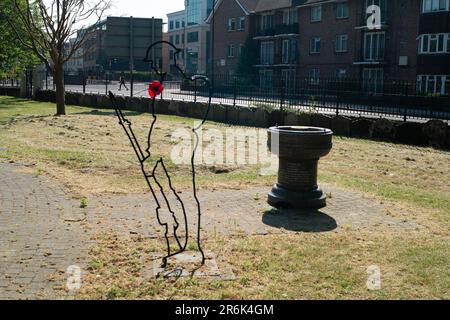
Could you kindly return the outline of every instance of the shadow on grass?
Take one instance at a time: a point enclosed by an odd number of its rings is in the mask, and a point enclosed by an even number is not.
[[[19,106],[21,106],[25,107],[26,105],[24,104],[37,103],[36,101],[28,100],[29,99],[18,98],[7,96],[1,96],[0,99],[0,108],[11,108]]]
[[[263,223],[269,226],[277,228],[282,228],[290,231],[314,233],[327,232],[335,230],[337,228],[337,224],[336,220],[321,211],[315,210],[302,211],[294,210],[278,210],[272,209],[264,213],[262,219]]]

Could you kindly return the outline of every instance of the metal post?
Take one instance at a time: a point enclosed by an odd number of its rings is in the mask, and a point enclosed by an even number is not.
[[[195,80],[194,83],[194,102],[197,102],[197,80]]]
[[[152,36],[151,43],[154,43],[155,41],[155,19],[156,18],[152,17]],[[155,48],[153,45],[152,49],[152,53],[151,51],[152,56],[152,60],[155,65],[156,65],[155,62]]]
[[[108,95],[108,72],[105,72],[105,95]]]
[[[407,104],[405,104],[404,111],[404,122],[407,122],[408,109]],[[407,82],[406,87],[406,97],[408,98],[409,87]],[[408,99],[405,100],[408,101]]]
[[[87,93],[86,92],[86,76],[83,70],[82,80],[83,88],[83,94]]]
[[[48,70],[46,67],[45,72],[45,78],[46,90],[48,90]]]
[[[212,14],[212,28],[211,50],[212,48],[211,55],[211,86],[214,91],[215,83],[215,59],[214,61],[215,51],[214,45],[215,37],[215,7],[216,1],[213,1]]]
[[[237,90],[237,79],[238,78],[234,77],[234,89],[233,104],[234,108],[236,106]]]
[[[284,95],[285,91],[283,78],[282,80],[281,78],[280,85],[280,117],[281,117],[280,121],[280,125],[284,125]]]
[[[134,50],[133,31],[133,16],[131,16],[130,19],[130,96],[133,97],[134,85],[134,77],[133,73],[134,67]]]

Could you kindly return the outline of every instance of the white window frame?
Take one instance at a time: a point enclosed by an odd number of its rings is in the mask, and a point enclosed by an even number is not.
[[[263,41],[262,43],[261,41],[260,60],[262,61],[260,61],[262,65],[273,65],[274,61],[274,42],[272,41]]]
[[[318,68],[313,68],[309,70],[309,76],[311,84],[319,84],[320,80],[320,69]]]
[[[238,20],[238,29],[236,30],[241,31],[245,30],[245,22],[246,18],[244,17],[239,17]]]
[[[363,70],[363,85],[364,91],[369,92],[374,94],[378,94],[382,93],[384,84],[384,70],[381,68],[366,68],[364,69]],[[369,79],[365,76],[368,74],[377,76],[374,78],[369,78]],[[378,78],[378,76],[381,76],[381,79]]]
[[[348,34],[341,34],[336,36],[336,39],[335,52],[341,53],[348,52]],[[345,43],[345,47],[344,45]]]
[[[228,32],[236,31],[236,19],[234,18],[228,18]],[[234,24],[234,28],[233,26]]]
[[[385,48],[386,50],[385,41],[386,41],[385,32],[369,32],[364,35],[364,52],[363,50],[364,57],[364,61],[380,61],[384,60],[385,54]],[[374,46],[374,39],[376,36],[376,45],[375,43],[376,51],[374,55],[374,49],[370,50],[370,56],[367,56],[367,49],[369,38],[371,43],[370,42],[371,48],[373,44]],[[381,46],[380,38],[381,34],[383,40]]]
[[[341,68],[340,68],[336,70],[336,78],[339,79],[343,79],[347,78],[347,69]]]
[[[286,39],[282,41],[282,64],[289,64],[290,60],[290,51],[291,47],[290,40]]]
[[[297,23],[298,23],[298,16],[297,9],[293,8],[289,8],[291,9],[287,9],[283,10],[283,24],[286,25],[291,25]]]
[[[311,6],[310,13],[310,21],[313,22],[318,22],[322,21],[322,5],[314,5],[316,6]]]
[[[274,16],[271,12],[270,14],[263,14],[261,17],[261,23],[260,28],[261,26],[261,31],[269,30],[273,28],[274,20]]]
[[[349,6],[348,1],[344,1],[346,2],[340,2],[336,4],[336,19],[345,19],[349,18]],[[346,11],[343,10],[343,8],[346,8]]]
[[[419,54],[446,54],[450,53],[450,33],[438,33],[436,34],[423,34],[419,36]],[[431,50],[432,45],[434,41],[436,50]],[[442,49],[440,50],[439,46],[440,42],[440,39],[442,39]]]
[[[234,58],[235,56],[235,45],[233,44],[231,44],[227,46],[227,57],[230,58]]]
[[[260,88],[263,89],[268,89],[273,88],[273,70],[269,69],[264,69],[259,71],[260,81]]]
[[[430,13],[448,11],[450,10],[450,0],[422,0],[421,13]]]
[[[445,95],[450,95],[450,75],[417,75],[417,91],[420,93],[427,93]],[[434,84],[432,88],[430,88],[430,83]],[[448,82],[448,92],[446,92],[447,84]],[[441,82],[439,87],[438,82]],[[439,91],[438,93],[438,89],[440,89]]]
[[[310,41],[310,54],[319,54],[321,53],[321,49],[322,45],[321,42],[321,38],[319,37],[312,37]],[[319,47],[317,51],[317,43],[319,43]]]

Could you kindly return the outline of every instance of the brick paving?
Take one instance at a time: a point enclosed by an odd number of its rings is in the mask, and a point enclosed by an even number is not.
[[[265,187],[249,188],[242,190],[230,190],[200,191],[199,196],[202,203],[203,213],[202,229],[206,236],[221,235],[256,235],[277,234],[291,232],[323,232],[338,231],[345,227],[356,229],[386,227],[394,229],[414,230],[421,227],[408,219],[409,213],[400,208],[391,207],[387,208],[381,202],[371,198],[367,198],[360,193],[325,185],[324,189],[331,197],[328,201],[327,207],[318,211],[298,212],[273,210],[266,202],[266,194],[270,188]],[[120,230],[121,234],[139,235],[156,238],[162,236],[162,230],[158,226],[154,212],[154,207],[150,196],[146,194],[127,194],[106,196],[89,199],[90,206],[89,219],[99,230],[107,231]],[[185,203],[189,215],[195,214],[195,208],[192,198],[184,193],[179,195]]]
[[[87,253],[88,238],[80,222],[73,222],[81,219],[84,215],[77,202],[71,199],[64,188],[45,178],[23,172],[24,167],[13,164],[0,163],[0,299],[18,299],[36,298],[43,299],[54,298],[54,288],[63,284],[52,281],[56,273],[64,273],[69,266],[74,265],[82,266]]]
[[[89,236],[103,232],[113,232],[125,237],[135,235],[157,238],[162,237],[162,231],[157,224],[153,202],[150,194],[109,195],[89,197],[89,207],[81,210],[79,201],[73,199],[64,187],[45,176],[36,176],[24,167],[16,164],[4,163],[0,163],[0,299],[61,298],[61,291],[56,295],[53,287],[64,285],[50,280],[54,274],[64,274],[68,266],[77,265],[83,269],[87,261],[89,249],[93,244]],[[421,227],[408,219],[409,214],[399,208],[387,207],[375,199],[367,198],[359,193],[324,185],[325,191],[331,196],[325,209],[317,212],[274,211],[265,203],[268,187],[250,187],[243,190],[225,190],[207,191],[200,190],[199,195],[203,208],[203,231],[205,237],[216,235],[259,235],[298,232],[338,232],[343,228],[357,229],[384,227],[400,230],[413,230]],[[185,192],[179,195],[185,202],[187,210],[191,218],[195,207],[189,193]]]

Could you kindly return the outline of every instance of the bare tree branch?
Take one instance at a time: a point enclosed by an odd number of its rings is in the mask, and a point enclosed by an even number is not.
[[[105,13],[111,6],[111,0],[13,0],[15,15],[14,20],[8,16],[7,21],[22,45],[35,53],[43,63],[57,75],[60,82],[56,86],[56,90],[58,114],[64,114],[64,81],[62,77],[65,63],[73,57],[80,49],[92,33],[96,31],[96,27],[102,19]],[[94,22],[94,27],[82,26],[84,22]],[[75,38],[71,46],[65,46],[73,36]],[[94,17],[96,21],[92,21]]]

